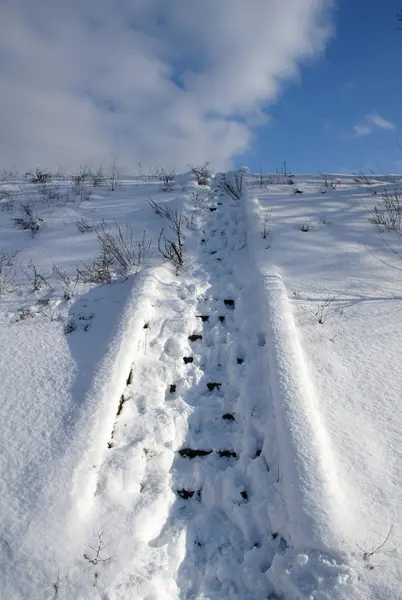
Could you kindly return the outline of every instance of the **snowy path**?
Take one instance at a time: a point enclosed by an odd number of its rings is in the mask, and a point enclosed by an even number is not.
[[[137,327],[135,356],[116,410],[116,420],[102,458],[97,465],[87,462],[87,472],[96,473],[96,491],[90,503],[84,502],[87,519],[85,539],[86,577],[82,577],[82,565],[77,564],[79,574],[66,582],[66,597],[89,597],[111,600],[143,599],[148,600],[263,600],[350,598],[353,573],[340,554],[330,556],[312,538],[296,548],[289,546],[298,517],[296,505],[290,520],[283,482],[293,472],[284,473],[277,436],[278,407],[271,397],[268,363],[270,339],[266,339],[263,300],[257,290],[259,274],[246,240],[248,231],[243,202],[235,202],[223,192],[219,177],[209,194],[193,206],[187,263],[180,277],[174,277],[167,266],[151,269],[136,318],[143,320]],[[84,468],[79,481],[86,481]]]
[[[243,210],[226,199],[220,204],[212,193],[214,200],[205,211],[204,226],[201,230],[200,264],[196,267],[194,275],[202,292],[197,299],[196,314],[192,321],[193,335],[202,337],[188,342],[187,357],[194,360],[186,368],[191,384],[186,388],[176,392],[191,409],[188,422],[188,432],[174,460],[172,488],[178,496],[171,510],[168,522],[159,538],[159,543],[168,543],[172,529],[186,528],[186,544],[185,555],[179,569],[177,580],[183,598],[261,598],[270,592],[264,575],[277,549],[285,545],[270,525],[268,514],[269,501],[276,496],[269,467],[271,457],[270,444],[265,443],[269,419],[264,401],[267,392],[262,387],[260,356],[265,340],[253,318],[253,294],[247,283],[247,258]]]
[[[94,587],[112,594],[107,598],[156,598],[260,599],[264,597],[277,598],[265,574],[277,552],[283,553],[287,545],[273,525],[278,510],[276,485],[276,446],[272,425],[273,421],[262,376],[265,339],[259,328],[257,308],[254,303],[246,236],[243,207],[221,194],[218,183],[207,198],[195,208],[196,231],[193,236],[192,258],[182,277],[166,284],[156,274],[149,296],[150,305],[143,326],[143,338],[138,345],[138,356],[127,379],[127,386],[121,398],[106,458],[99,470],[93,509],[93,523],[101,523],[112,559],[104,563],[94,582]]]

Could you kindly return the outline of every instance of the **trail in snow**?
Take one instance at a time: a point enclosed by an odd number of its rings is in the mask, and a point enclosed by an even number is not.
[[[266,597],[272,590],[264,574],[269,567],[276,552],[286,550],[286,543],[271,524],[269,512],[274,513],[276,495],[272,465],[276,447],[267,437],[272,421],[266,400],[268,392],[262,386],[260,358],[265,340],[253,315],[253,278],[249,275],[243,209],[226,198],[220,203],[219,187],[213,191],[204,213],[204,225],[200,232],[200,258],[193,275],[201,289],[192,323],[192,339],[187,341],[186,358],[194,359],[185,366],[189,379],[183,388],[179,380],[175,393],[191,410],[188,420],[188,432],[176,454],[172,471],[172,486],[176,499],[162,533],[154,543],[161,545],[168,544],[173,532],[185,531],[185,552],[176,577],[182,598],[238,598],[243,600]]]
[[[340,556],[332,557],[312,548],[292,548],[292,527],[282,495],[282,477],[273,402],[266,372],[269,340],[261,320],[261,296],[257,293],[258,271],[246,243],[246,223],[243,203],[233,201],[224,193],[218,176],[210,193],[193,206],[192,233],[188,240],[188,263],[179,278],[175,278],[166,266],[152,269],[137,319],[142,319],[136,352],[117,411],[103,463],[88,466],[96,475],[96,493],[87,512],[91,515],[87,526],[86,563],[77,565],[79,574],[64,585],[65,597],[84,597],[111,600],[143,599],[148,600],[282,600],[347,598],[351,572]],[[98,557],[100,532],[104,543]]]
[[[154,276],[137,356],[120,401],[106,459],[99,469],[92,523],[101,523],[110,556],[93,583],[94,588],[110,593],[112,599],[141,598],[160,600],[166,598],[256,600],[264,597],[277,598],[265,574],[277,552],[283,553],[288,546],[274,524],[281,521],[276,489],[276,446],[268,390],[263,387],[261,358],[266,340],[259,328],[257,308],[254,304],[253,291],[254,276],[250,272],[243,207],[223,195],[218,180],[209,195],[195,209],[196,231],[192,237],[192,257],[182,277],[166,281],[166,271]]]

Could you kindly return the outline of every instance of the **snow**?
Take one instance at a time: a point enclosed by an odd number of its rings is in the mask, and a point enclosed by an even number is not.
[[[39,187],[23,178],[5,181],[0,189],[15,192],[14,208],[0,211],[1,250],[19,250],[15,263],[16,288],[0,297],[1,457],[1,588],[5,598],[30,598],[175,599],[387,599],[400,597],[398,516],[401,508],[400,432],[398,272],[377,259],[398,264],[366,218],[386,185],[395,185],[380,178],[368,185],[343,175],[336,189],[324,188],[322,176],[296,176],[297,196],[286,182],[259,186],[259,178],[243,166],[244,192],[237,202],[225,192],[225,182],[235,175],[217,175],[209,188],[198,186],[191,173],[178,176],[172,190],[165,193],[155,178],[125,178],[115,190],[95,187],[89,199],[45,201]],[[130,224],[136,240],[145,232],[154,241],[152,254],[140,267],[108,284],[98,285],[73,281],[76,267],[92,263],[98,251],[95,231],[79,232],[75,223],[84,217],[89,223]],[[185,263],[178,275],[157,253],[157,237],[166,223],[147,203],[149,197],[185,214]],[[45,226],[35,237],[14,227],[20,202],[34,201]],[[24,273],[30,257],[50,284],[34,292]],[[67,286],[51,272],[53,262],[69,274]],[[61,194],[70,191],[68,179],[55,181]],[[391,529],[388,541],[370,557],[363,555],[380,546]]]
[[[309,478],[316,478],[317,487],[312,498],[315,522],[326,535],[330,533],[353,559],[361,560],[363,552],[381,545],[391,528],[391,536],[384,548],[372,557],[373,569],[362,573],[360,578],[372,588],[362,596],[379,598],[400,597],[400,571],[396,550],[401,542],[396,519],[401,507],[400,474],[397,464],[401,446],[398,407],[400,399],[399,383],[398,302],[399,272],[381,261],[398,268],[398,259],[388,251],[386,244],[396,244],[390,232],[383,242],[368,220],[370,210],[378,203],[383,187],[394,186],[393,182],[380,177],[369,185],[356,182],[353,177],[339,176],[342,185],[323,194],[323,178],[319,176],[298,177],[297,186],[305,193],[293,196],[290,186],[269,185],[263,189],[256,185],[249,186],[249,212],[254,214],[254,241],[258,238],[256,220],[260,218],[259,231],[263,230],[263,218],[268,219],[272,233],[269,246],[261,237],[254,244],[254,252],[263,274],[280,282],[282,303],[290,303],[297,334],[292,334],[293,348],[299,341],[305,358],[303,372],[298,382],[305,382],[313,395],[309,409],[303,416],[315,419],[316,442],[321,437],[318,453],[309,443],[312,459],[320,459],[321,474],[309,466]],[[303,446],[306,439],[305,421],[302,435],[294,434],[295,456],[307,458]],[[321,529],[325,508],[330,508],[334,518],[326,522],[326,531]],[[300,415],[290,413],[288,423],[298,427]],[[274,287],[270,285],[267,292],[272,312]],[[299,228],[309,219],[312,226],[307,232]],[[288,359],[291,353],[287,345],[283,356]],[[283,319],[287,309],[283,307],[280,313]],[[327,486],[322,476],[330,479]],[[324,315],[320,323],[320,309]]]
[[[336,541],[332,534],[331,524],[347,512],[347,505],[338,479],[328,436],[317,411],[315,392],[303,353],[284,283],[280,275],[268,267],[258,247],[260,237],[258,203],[247,198],[248,228],[248,245],[260,272],[259,284],[262,306],[266,306],[266,336],[270,340],[266,367],[268,375],[267,382],[271,389],[276,423],[278,449],[280,454],[278,468],[284,497],[287,507],[287,517],[292,526],[289,532],[293,544],[300,547],[313,542],[316,548],[321,544],[330,548]]]

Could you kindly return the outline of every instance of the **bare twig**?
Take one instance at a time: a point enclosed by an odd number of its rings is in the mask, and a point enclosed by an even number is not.
[[[158,203],[150,198],[149,196],[148,202],[149,206],[154,210],[155,214],[164,218],[169,218],[171,214],[171,209],[163,205]]]
[[[158,241],[158,249],[161,255],[172,263],[176,275],[178,275],[180,270],[184,263],[184,237],[183,230],[187,220],[183,214],[176,209],[171,209],[168,207],[163,206],[150,199],[149,204],[154,211],[159,215],[167,219],[170,229],[173,234],[173,240],[169,239],[164,236],[164,229],[161,230]]]
[[[93,225],[89,224],[89,222],[83,218],[81,218],[75,222],[75,224],[79,232],[82,233],[94,231],[97,228]]]
[[[374,569],[374,565],[370,564],[370,559],[375,555],[379,553],[384,549],[390,538],[392,534],[393,530],[393,525],[391,525],[387,534],[384,539],[381,543],[366,550],[364,550],[358,545],[359,549],[363,552],[363,560],[366,564],[367,568],[371,570]],[[398,546],[389,552],[393,553],[400,547]]]
[[[32,284],[32,291],[35,292],[39,291],[43,286],[47,286],[51,288],[47,278],[41,274],[38,270],[36,266],[33,262],[32,257],[26,265],[21,264],[20,269],[26,276]]]
[[[324,324],[327,318],[328,314],[327,310],[330,305],[333,301],[333,298],[329,297],[328,297],[325,302],[319,305],[315,314],[315,318],[316,317],[319,324]]]
[[[229,175],[223,175],[222,183],[224,191],[235,201],[239,201],[243,193],[243,182],[244,180],[243,173],[239,172],[234,172]]]
[[[51,598],[48,599],[50,600],[56,600],[58,596],[58,594],[60,590],[60,584],[67,579],[68,575],[67,573],[64,577],[60,577],[60,573],[58,570],[56,580],[52,583],[50,589],[49,589],[44,593],[47,593],[47,591],[52,592],[52,594]]]
[[[384,189],[380,203],[374,207],[369,220],[376,227],[379,232],[385,231],[383,230],[394,231],[401,234],[402,216],[402,194],[398,188],[392,189]]]
[[[54,276],[59,284],[63,290],[63,300],[67,301],[71,300],[74,296],[76,286],[78,282],[77,276],[73,281],[66,271],[64,271],[54,263],[53,264],[52,271]]]
[[[25,204],[21,204],[20,211],[21,209],[22,216],[13,219],[16,225],[22,229],[31,231],[32,237],[34,237],[44,226],[44,222],[42,218],[37,215],[34,203],[31,201]]]
[[[109,167],[109,180],[111,191],[115,190],[119,183],[119,175],[118,160],[117,155],[113,154],[112,157],[112,161]]]
[[[96,547],[90,545],[89,547],[93,552],[95,554],[89,553],[84,553],[83,556],[87,562],[93,565],[97,565],[100,563],[104,563],[110,561],[112,557],[103,557],[102,554],[105,549],[105,545],[103,539],[103,532],[97,533],[98,539],[98,543]]]

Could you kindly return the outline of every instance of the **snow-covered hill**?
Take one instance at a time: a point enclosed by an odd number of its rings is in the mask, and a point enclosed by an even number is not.
[[[400,598],[399,517],[402,501],[400,390],[400,267],[398,232],[380,231],[368,221],[375,205],[381,205],[383,189],[395,190],[400,178],[337,176],[264,177],[243,171],[217,175],[210,186],[199,186],[191,174],[180,175],[167,192],[156,178],[124,178],[114,190],[60,177],[40,184],[16,176],[4,178],[0,188],[0,338],[2,357],[0,365],[1,590],[6,600],[50,598],[261,600]],[[104,249],[120,239],[123,258]],[[176,263],[183,241],[183,264]],[[176,264],[163,258],[157,248],[161,248]]]

